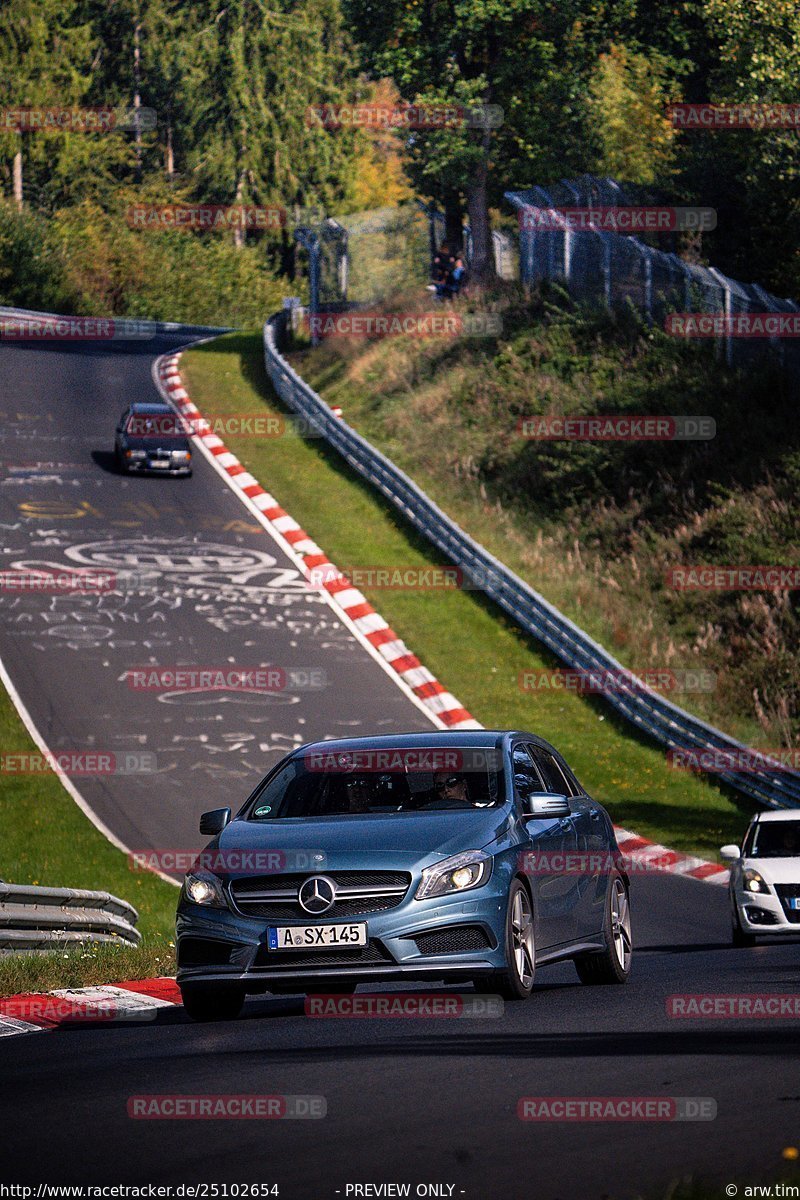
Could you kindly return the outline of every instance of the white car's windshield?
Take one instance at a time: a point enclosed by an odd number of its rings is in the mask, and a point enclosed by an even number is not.
[[[759,822],[755,827],[751,846],[748,852],[750,857],[767,858],[800,856],[800,821]]]

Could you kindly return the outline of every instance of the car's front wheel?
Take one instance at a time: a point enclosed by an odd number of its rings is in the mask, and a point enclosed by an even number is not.
[[[603,951],[578,957],[574,961],[579,978],[583,984],[620,984],[626,982],[629,975],[633,948],[632,941],[628,886],[622,876],[615,875],[610,882],[606,902],[604,929],[605,947]]]
[[[185,1010],[192,1019],[199,1022],[230,1020],[237,1018],[240,1014],[246,997],[245,991],[241,987],[187,984],[180,987]]]
[[[483,977],[475,982],[476,989],[485,994],[498,994],[508,1001],[525,1000],[530,996],[533,986],[535,970],[535,950],[533,912],[529,893],[520,879],[514,879],[510,885],[505,928],[505,970]]]

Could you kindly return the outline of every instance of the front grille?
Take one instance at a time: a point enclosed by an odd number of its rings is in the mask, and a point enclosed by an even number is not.
[[[310,921],[325,921],[329,917],[344,918],[354,916],[378,913],[395,907],[402,901],[403,895],[395,897],[376,897],[357,900],[345,900],[336,903],[325,913],[318,917],[308,913],[296,902],[286,902],[272,901],[262,902],[237,900],[237,905],[242,913],[250,917],[260,917],[271,921],[284,919],[297,920],[304,917]]]
[[[438,955],[483,950],[491,947],[491,943],[484,929],[478,926],[457,926],[430,931],[416,935],[412,938],[421,954],[430,955]]]
[[[253,963],[253,967],[281,967],[294,968],[336,966],[366,966],[390,963],[394,961],[382,946],[375,940],[371,940],[366,947],[355,947],[342,952],[330,951],[310,951],[306,953],[271,951],[264,945],[260,946]]]
[[[235,905],[243,915],[270,920],[326,920],[382,912],[396,907],[404,900],[412,877],[408,872],[372,871],[335,871],[315,873],[325,875],[336,884],[337,897],[332,907],[322,914],[310,914],[298,904],[297,893],[302,885],[314,872],[252,877],[234,880],[229,888]]]
[[[790,899],[795,898],[800,896],[800,884],[775,884],[775,889],[779,898],[787,920],[792,923],[800,923],[800,910],[790,908],[789,903]]]

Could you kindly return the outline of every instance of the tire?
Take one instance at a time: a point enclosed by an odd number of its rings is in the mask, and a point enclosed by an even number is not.
[[[628,886],[622,876],[616,875],[611,878],[608,890],[604,922],[605,949],[600,952],[581,956],[573,960],[581,983],[591,985],[625,984],[629,976],[633,948],[631,932],[629,896]]]
[[[188,984],[181,987],[184,1008],[192,1020],[200,1022],[234,1020],[240,1015],[245,999],[246,993],[241,987]]]
[[[535,972],[535,948],[532,904],[528,891],[519,879],[513,879],[509,890],[505,929],[505,958],[506,966],[504,970],[475,980],[474,985],[477,991],[484,994],[498,994],[508,1001],[528,1000],[532,991]]]
[[[742,930],[736,905],[732,901],[732,945],[737,948],[753,948],[756,944],[756,935]]]

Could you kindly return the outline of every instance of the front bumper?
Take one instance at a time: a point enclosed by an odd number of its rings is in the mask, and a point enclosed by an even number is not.
[[[313,925],[313,920],[268,922],[261,918],[244,917],[231,909],[214,909],[180,900],[177,917],[178,984],[196,982],[237,983],[253,993],[330,982],[466,979],[499,971],[504,965],[504,944],[508,881],[496,872],[485,886],[467,894],[424,901],[413,900],[413,886],[400,905],[388,911],[323,922],[339,924],[366,923],[369,943],[365,948],[306,951],[270,951],[267,947],[268,924]],[[471,949],[440,952],[443,945],[454,945],[467,942]]]
[[[737,887],[731,893],[737,912],[741,928],[746,933],[767,935],[800,936],[800,910],[790,908],[788,904],[789,896],[781,897],[772,889],[767,893],[753,893]],[[785,890],[800,892],[800,887],[791,886]]]
[[[155,475],[191,475],[192,467],[190,461],[172,463],[168,461],[166,466],[154,466],[152,460],[135,460],[122,458],[122,464],[124,469],[129,472],[142,473],[151,473]],[[159,460],[163,462],[168,460]]]

